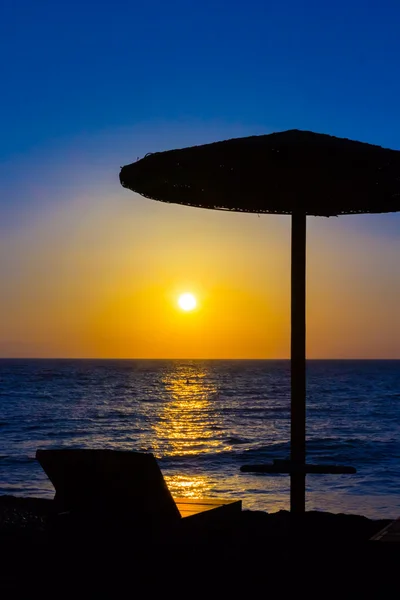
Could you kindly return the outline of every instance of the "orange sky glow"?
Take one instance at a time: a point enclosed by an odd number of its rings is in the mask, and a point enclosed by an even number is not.
[[[2,314],[8,315],[1,323],[2,356],[62,357],[227,358],[288,358],[290,349],[290,217],[229,214],[152,203],[147,213],[140,212],[147,201],[131,195],[124,198],[118,212],[112,199],[80,200],[40,221],[11,240],[2,240],[2,254],[11,264],[12,273],[0,301]],[[308,219],[307,353],[310,358],[400,357],[400,342],[398,242],[360,235],[354,237],[350,228],[352,217],[336,219]],[[194,293],[198,303],[196,309],[187,313],[178,308],[178,296],[187,291]]]

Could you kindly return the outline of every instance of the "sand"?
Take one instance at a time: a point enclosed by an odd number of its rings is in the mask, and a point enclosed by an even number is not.
[[[300,519],[295,520],[286,510],[271,514],[261,511],[243,511],[235,522],[207,529],[174,531],[158,535],[151,531],[146,523],[127,524],[124,515],[119,514],[107,522],[99,515],[91,519],[54,519],[52,500],[0,496],[1,598],[47,597],[90,598],[151,598],[162,594],[171,597],[256,597],[279,593],[280,598],[287,598],[306,593],[308,597],[330,598],[336,596],[357,598],[376,590],[376,598],[392,597],[397,591],[396,579],[400,556],[397,545],[370,541],[371,537],[389,523],[388,519],[372,520],[360,515],[333,514],[326,512],[308,512]]]

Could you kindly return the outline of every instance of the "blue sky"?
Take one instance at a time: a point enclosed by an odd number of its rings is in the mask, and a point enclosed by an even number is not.
[[[204,1],[101,2],[4,0],[2,10],[0,43],[2,62],[1,158],[7,158],[73,134],[86,134],[158,120],[218,120],[250,124],[260,129],[308,128],[400,148],[398,109],[400,82],[398,76],[400,4],[394,0],[374,2],[340,0],[334,3],[286,0],[279,2],[258,1],[238,2]]]
[[[209,129],[214,139],[236,132],[264,133],[292,128],[309,129],[400,149],[400,121],[398,117],[400,82],[398,76],[400,4],[394,0],[377,2],[343,1],[332,3],[288,0],[277,3],[255,0],[247,2],[207,1],[98,2],[6,0],[2,4],[0,27],[2,110],[0,114],[1,143],[0,147],[2,203],[8,203],[7,194],[13,195],[13,182],[22,175],[13,171],[18,166],[26,168],[25,156],[40,163],[47,150],[53,161],[75,138],[77,146],[95,136],[142,127],[152,132],[165,124],[186,124],[187,129]],[[181,141],[172,137],[158,142],[166,149]],[[128,148],[120,148],[119,157],[129,160]],[[41,169],[45,179],[52,167],[42,163]],[[132,136],[132,157],[136,149]],[[147,151],[145,142],[140,150]]]
[[[0,11],[1,94],[0,131],[0,231],[3,255],[8,257],[0,270],[3,281],[15,276],[20,236],[34,248],[42,235],[37,224],[47,216],[46,227],[60,227],[60,212],[73,203],[76,223],[88,197],[108,198],[117,211],[135,198],[118,184],[119,167],[149,152],[244,135],[261,134],[293,128],[308,129],[400,149],[400,80],[398,76],[400,3],[394,0],[333,2],[284,0],[277,2],[250,0],[246,2],[207,0],[197,2],[180,0],[143,2],[115,0],[111,2],[4,0]],[[399,245],[400,216],[392,214],[374,217],[354,217],[347,229],[353,235],[370,236]],[[151,214],[151,203],[137,202],[135,215]],[[28,273],[28,265],[19,266],[20,273]],[[397,274],[394,262],[391,271]]]

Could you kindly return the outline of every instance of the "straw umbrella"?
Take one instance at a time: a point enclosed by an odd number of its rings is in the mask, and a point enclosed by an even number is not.
[[[241,469],[246,471],[282,472],[290,474],[290,507],[292,513],[303,513],[305,509],[305,476],[307,472],[355,472],[351,467],[332,468],[306,464],[306,216],[337,216],[345,214],[386,213],[400,210],[400,152],[360,142],[307,131],[290,130],[266,135],[239,138],[197,146],[149,154],[142,159],[121,169],[120,180],[122,186],[151,199],[201,208],[256,213],[291,214],[291,448],[290,461],[277,461],[272,465],[258,465]]]

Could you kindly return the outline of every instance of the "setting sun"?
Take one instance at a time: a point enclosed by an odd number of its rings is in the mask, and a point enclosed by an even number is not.
[[[185,293],[181,295],[180,294],[178,301],[180,308],[186,311],[190,311],[194,309],[196,307],[197,301],[196,303],[196,298],[190,293]]]

